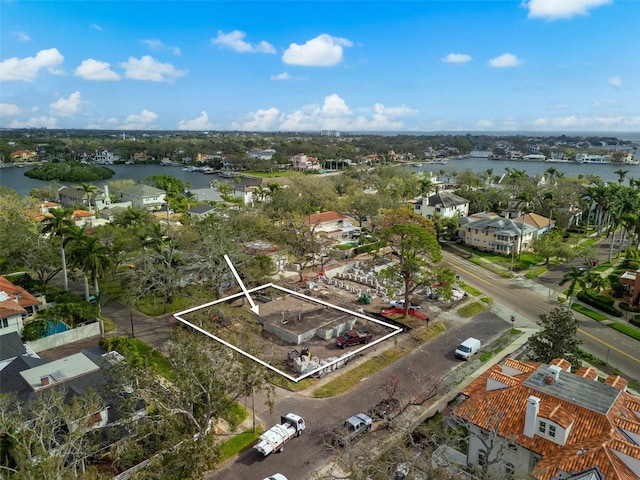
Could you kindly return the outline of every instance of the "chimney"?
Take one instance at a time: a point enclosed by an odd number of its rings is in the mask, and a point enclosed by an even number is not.
[[[539,410],[540,399],[532,395],[528,397],[527,401],[525,417],[524,435],[530,438],[534,437],[536,430],[536,421]]]
[[[48,376],[43,376],[45,377],[41,377],[40,382],[41,380],[41,386],[47,386],[50,384],[50,380]]]
[[[560,366],[554,365],[550,365],[547,374],[547,376],[552,378],[553,380],[554,381],[550,383],[553,383],[557,382],[559,378],[559,374],[561,370]]]

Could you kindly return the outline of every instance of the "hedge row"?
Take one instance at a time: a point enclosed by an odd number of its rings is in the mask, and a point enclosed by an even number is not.
[[[586,289],[579,292],[577,296],[579,300],[593,307],[613,316],[618,317],[622,317],[622,312],[614,307],[613,304],[614,300],[610,298],[611,302],[602,300],[610,297],[605,297],[597,294],[591,290]]]

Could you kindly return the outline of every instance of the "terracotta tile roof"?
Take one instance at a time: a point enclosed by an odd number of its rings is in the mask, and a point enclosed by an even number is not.
[[[542,457],[531,474],[537,480],[551,480],[563,472],[580,472],[596,466],[602,471],[606,479],[631,480],[640,478],[640,471],[633,472],[632,468],[640,468],[640,447],[621,430],[634,433],[640,430],[640,399],[627,392],[593,380],[587,377],[560,370],[558,381],[549,385],[544,381],[548,366],[543,364],[507,359],[504,363],[491,368],[461,392],[469,398],[452,412],[458,417],[509,440]],[[566,429],[570,427],[564,445],[536,434],[531,438],[524,435],[525,415],[529,396],[540,398],[538,417],[547,419]],[[489,390],[487,386],[490,379],[508,380],[509,385],[502,388]],[[554,362],[559,366],[564,362]]]
[[[25,308],[31,306],[40,304],[40,301],[26,290],[23,288],[13,284],[3,276],[0,276],[0,291],[3,291],[9,295],[14,297],[19,294],[18,302],[21,307]]]
[[[14,316],[18,315],[22,315],[27,313],[25,309],[23,308],[17,303],[13,299],[9,299],[11,300],[0,301],[0,319]]]
[[[604,383],[607,385],[609,385],[622,390],[625,390],[628,384],[627,380],[617,375],[612,375],[608,377],[607,378]]]
[[[567,372],[571,370],[571,363],[565,359],[558,358],[551,360],[548,365],[555,365],[559,367],[563,370]]]
[[[583,366],[578,369],[575,373],[576,375],[593,380],[597,380],[598,376],[598,374],[596,370],[591,367],[585,367]]]
[[[306,223],[309,225],[321,224],[322,223],[339,220],[346,218],[344,215],[331,211],[327,211],[329,212],[325,212],[313,214],[306,218]]]

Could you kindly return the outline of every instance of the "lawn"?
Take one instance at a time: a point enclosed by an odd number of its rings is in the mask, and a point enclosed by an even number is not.
[[[573,303],[571,306],[572,309],[585,315],[597,321],[601,321],[608,320],[608,316],[590,309],[590,308],[584,306],[580,304]]]
[[[472,316],[484,310],[487,306],[482,303],[474,302],[458,309],[457,313],[462,317],[467,318]]]

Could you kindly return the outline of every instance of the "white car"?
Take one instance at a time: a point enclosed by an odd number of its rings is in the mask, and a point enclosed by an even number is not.
[[[392,300],[389,305],[393,308],[404,308],[405,301],[402,299],[400,300]],[[409,309],[418,310],[422,307],[418,304],[414,303],[410,303]]]
[[[288,480],[284,475],[279,473],[275,473],[275,474],[264,479],[265,480]]]

